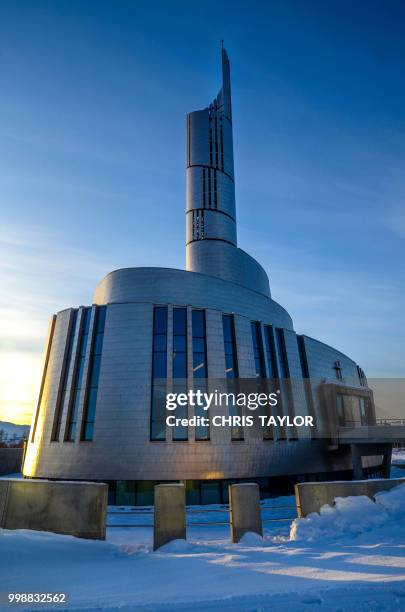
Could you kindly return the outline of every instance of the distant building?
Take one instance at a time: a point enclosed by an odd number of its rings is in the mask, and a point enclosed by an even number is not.
[[[228,482],[257,480],[264,496],[298,479],[327,478],[352,471],[350,448],[336,443],[336,428],[348,422],[374,423],[373,398],[362,370],[347,356],[321,342],[295,333],[289,313],[271,298],[268,276],[260,264],[237,246],[230,71],[226,50],[222,50],[223,85],[215,99],[207,108],[190,113],[187,118],[186,270],[141,267],[113,270],[97,285],[92,306],[65,309],[52,317],[39,400],[31,427],[24,469],[25,476],[59,479],[89,479],[109,482],[111,503],[125,504],[151,504],[154,483],[165,481],[186,481],[188,503],[226,502]],[[271,378],[281,390],[281,414],[314,415],[316,429],[273,430],[256,428],[173,427],[166,426],[165,389],[178,389],[192,383],[209,385],[211,381],[234,382],[238,380],[264,381]],[[192,406],[183,409],[183,416],[193,414]]]

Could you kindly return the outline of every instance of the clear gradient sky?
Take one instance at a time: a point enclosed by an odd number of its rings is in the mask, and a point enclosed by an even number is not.
[[[185,1],[0,0],[0,419],[28,423],[39,384],[42,354],[49,315],[66,307],[91,303],[94,287],[103,275],[117,267],[155,265],[184,268],[185,146],[185,113],[208,105],[220,86],[220,41],[223,37],[231,60],[239,245],[259,260],[269,273],[273,297],[290,311],[297,331],[319,338],[354,357],[370,376],[405,376],[405,253],[405,3],[401,1],[292,0],[206,3]]]

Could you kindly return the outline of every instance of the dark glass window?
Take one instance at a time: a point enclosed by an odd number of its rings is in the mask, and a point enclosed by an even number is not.
[[[166,415],[165,401],[166,389],[167,367],[167,329],[168,311],[167,307],[158,306],[154,308],[153,323],[153,338],[152,377],[151,419],[150,428],[151,440],[165,440],[166,434],[166,425],[165,421]]]
[[[173,311],[173,378],[187,378],[187,312],[186,308],[174,308]]]
[[[206,380],[208,376],[207,365],[206,334],[206,330],[205,311],[201,310],[192,310],[192,337],[193,359],[193,379],[200,379],[200,383],[198,387],[203,393],[207,391],[207,387]],[[209,440],[209,426],[198,425],[195,429],[195,440]],[[207,418],[209,418],[209,411],[205,411],[197,406],[194,409],[195,415]]]
[[[237,354],[234,316],[223,314],[223,332],[224,340],[225,362],[225,374],[228,379],[238,378],[238,371]],[[244,434],[243,427],[235,425],[231,427],[231,436],[232,440],[244,440]],[[229,410],[229,416],[242,416],[241,408],[235,404],[230,403],[228,408]],[[231,389],[235,392],[235,388]]]
[[[237,378],[238,376],[237,352],[236,347],[234,320],[232,315],[223,315],[223,331],[224,339],[225,361],[225,373],[227,378]]]
[[[270,379],[274,378],[278,378],[278,371],[274,338],[273,331],[273,327],[269,325],[265,325],[265,345],[266,349],[267,365]]]
[[[153,364],[154,378],[161,379],[165,379],[167,375],[167,358],[166,351],[159,350],[154,352],[153,359]]]
[[[193,378],[207,378],[207,366],[206,343],[205,312],[201,310],[192,310],[192,335],[193,357]]]
[[[181,382],[174,382],[173,387],[173,392],[180,393],[187,391],[186,381],[188,372],[187,363],[187,308],[177,307],[173,309],[173,354],[172,365],[173,371],[172,376],[174,381],[177,379],[182,379]],[[182,425],[173,426],[173,440],[180,441],[188,439],[188,427]],[[188,418],[188,406],[178,406],[175,412],[176,418]]]
[[[306,350],[304,336],[296,335],[299,354],[301,370],[303,381],[304,388],[308,414],[314,416],[314,405],[313,394],[310,377],[309,371],[309,367]],[[314,427],[311,431],[311,437],[314,439],[316,436],[316,431]]]
[[[72,354],[74,338],[76,330],[77,316],[78,311],[76,309],[72,315],[69,332],[67,352],[63,370],[61,375],[60,388],[57,400],[52,437],[52,441],[57,441],[59,440],[61,425],[63,410],[67,392],[68,377],[72,360]]]
[[[277,348],[278,360],[279,383],[281,393],[280,400],[280,408],[283,412],[283,414],[293,416],[293,401],[291,385],[289,368],[288,363],[284,332],[283,328],[275,328],[275,336]],[[290,435],[291,440],[296,438],[296,429],[295,427],[288,429],[284,427],[277,428],[278,439],[286,439],[287,430]]]
[[[370,402],[369,398],[364,397],[360,397],[358,398],[359,402],[360,418],[361,425],[365,426],[370,424],[371,420],[371,416],[370,414],[371,410],[370,406]]]
[[[82,435],[82,440],[89,441],[93,440],[95,414],[99,379],[101,362],[101,357],[104,333],[106,310],[106,306],[98,306],[96,312],[95,329],[89,367],[89,387],[85,401],[83,416]]]
[[[299,354],[302,377],[307,380],[309,377],[309,370],[306,352],[304,340],[305,339],[301,336],[297,336],[296,335]]]
[[[344,396],[340,394],[336,394],[336,402],[337,418],[339,426],[345,426],[346,422],[345,414],[344,397]]]
[[[288,364],[287,355],[284,336],[283,329],[277,327],[276,331],[277,347],[279,360],[280,370],[280,377],[285,379],[289,377],[289,371]]]
[[[80,333],[74,375],[73,373],[71,398],[68,415],[65,433],[65,441],[74,441],[75,439],[78,413],[82,388],[83,388],[83,376],[85,364],[85,359],[89,333],[91,314],[91,308],[87,308],[83,310]]]
[[[251,329],[254,355],[256,376],[258,377],[265,378],[266,374],[262,339],[261,326],[259,322],[251,322]]]

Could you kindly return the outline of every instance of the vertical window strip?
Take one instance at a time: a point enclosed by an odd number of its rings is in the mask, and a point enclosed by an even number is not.
[[[304,387],[308,414],[314,416],[314,404],[311,385],[307,355],[305,346],[304,337],[297,335],[297,339],[299,355]],[[316,430],[312,428],[311,433],[311,437],[314,438],[316,434]]]
[[[153,317],[153,334],[152,357],[152,382],[151,405],[150,434],[151,441],[164,441],[166,437],[166,412],[165,403],[167,372],[167,336],[168,310],[167,306],[155,306]]]
[[[267,362],[267,366],[270,379],[278,378],[278,371],[275,346],[274,340],[273,329],[271,325],[265,325],[265,341]]]
[[[203,393],[207,391],[207,387],[206,380],[208,376],[207,361],[206,334],[206,319],[204,310],[192,310],[192,339],[193,361],[193,378],[201,381],[198,387]],[[210,431],[208,426],[204,426],[200,425],[195,428],[195,440],[209,440]],[[208,411],[204,411],[201,407],[195,405],[194,412],[196,416],[209,417]]]
[[[285,379],[289,378],[289,371],[285,341],[283,330],[282,328],[277,328],[276,331],[277,345],[278,353],[280,368],[280,376]]]
[[[212,112],[210,108],[209,115],[209,138],[210,158],[210,166],[214,165],[213,164],[213,151],[212,132]]]
[[[34,443],[38,423],[39,415],[42,403],[43,394],[47,375],[49,362],[53,339],[56,321],[56,315],[53,315],[51,320],[48,334],[48,338],[43,371],[38,399],[31,437],[31,443]]]
[[[270,393],[277,393],[279,385],[278,382],[278,370],[275,346],[273,328],[271,325],[265,325],[264,330],[265,348],[267,363],[268,378],[267,383],[267,391]],[[273,427],[270,425],[264,428],[263,437],[266,440],[274,440],[274,432]],[[279,394],[278,399],[278,403],[275,411],[280,417],[282,414],[282,409],[280,406],[281,402],[281,398]],[[272,412],[271,407],[266,407],[266,416],[271,416]]]
[[[276,410],[278,416],[284,416],[284,390],[285,392],[282,370],[278,363],[277,356],[276,340],[278,340],[278,336],[277,331],[283,331],[281,330],[275,330],[271,324],[266,327],[266,345],[267,359],[269,371],[269,378],[273,378],[277,389],[272,389],[283,391],[278,396],[278,402]],[[277,438],[280,440],[286,440],[286,427],[279,427],[277,430]]]
[[[209,208],[212,208],[212,198],[211,175],[211,169],[208,169],[208,204]]]
[[[206,340],[206,334],[205,311],[201,310],[192,310],[192,335],[193,357],[193,378],[207,378],[207,363]]]
[[[336,397],[336,405],[337,417],[338,425],[341,426],[345,426],[346,422],[345,411],[345,407],[344,396],[341,394],[337,394]]]
[[[172,366],[173,390],[176,393],[184,393],[187,389],[187,378],[188,374],[187,361],[187,308],[179,307],[173,308],[173,343]],[[188,426],[177,425],[173,429],[173,440],[178,441],[188,440]],[[188,405],[178,407],[175,414],[176,418],[187,418],[188,414]]]
[[[204,167],[202,171],[203,179],[203,208],[206,208],[206,170]]]
[[[223,121],[222,116],[221,114],[220,121],[220,141],[221,161],[221,166],[222,172],[224,169],[224,152],[223,133]]]
[[[65,441],[69,441],[73,442],[75,438],[80,399],[84,381],[84,373],[86,352],[90,326],[91,312],[91,308],[85,308],[82,315],[80,330],[80,334],[78,344],[74,371],[72,381],[70,402],[66,427],[65,432]]]
[[[223,321],[224,346],[225,354],[225,373],[227,378],[238,378],[237,352],[235,335],[234,318],[232,315],[227,315],[223,314]]]
[[[294,407],[290,376],[284,332],[283,328],[276,328],[277,351],[279,360],[280,383],[281,391],[282,391],[283,405],[287,415],[294,416]],[[289,430],[290,435],[288,439],[297,439],[297,430],[295,426]]]
[[[91,441],[93,438],[96,407],[101,361],[105,324],[106,312],[106,306],[98,306],[96,312],[96,317],[95,321],[89,366],[88,387],[86,390],[82,424],[81,439],[85,441]]]
[[[305,379],[309,379],[309,371],[306,352],[305,347],[304,340],[302,336],[297,336],[297,341],[299,354],[302,377]]]
[[[55,414],[52,437],[51,441],[59,441],[60,432],[62,420],[63,410],[67,392],[68,378],[71,365],[74,340],[76,329],[78,311],[75,309],[71,315],[68,333],[67,345],[67,352],[62,371],[57,401],[56,405]]]
[[[223,331],[224,341],[225,363],[225,372],[226,378],[231,379],[238,378],[239,374],[238,369],[236,340],[234,316],[223,314]],[[235,426],[231,426],[231,439],[234,441],[243,441],[244,437],[243,427]],[[240,407],[234,404],[229,404],[229,416],[241,416],[241,411]],[[236,389],[232,388],[232,391],[237,391]]]
[[[251,328],[253,347],[255,366],[256,376],[262,378],[266,378],[266,371],[264,359],[264,355],[262,339],[261,328],[260,322],[251,322]]]
[[[251,326],[252,340],[255,365],[255,369],[257,380],[256,388],[258,393],[265,392],[273,392],[272,383],[271,381],[266,380],[266,369],[263,344],[261,324],[258,322],[252,321]],[[263,439],[274,439],[273,431],[273,427],[265,425],[263,429]],[[262,415],[268,418],[271,414],[269,406],[261,408]]]
[[[218,124],[217,113],[215,113],[215,165],[217,169],[219,165],[218,152]]]
[[[371,424],[371,408],[370,399],[362,396],[358,396],[359,405],[360,419],[360,423],[363,427]]]

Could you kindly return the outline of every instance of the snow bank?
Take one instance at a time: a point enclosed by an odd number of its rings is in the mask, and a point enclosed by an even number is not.
[[[399,450],[394,449],[392,453],[392,463],[395,464],[405,464],[405,449],[397,449]]]
[[[397,540],[402,537],[405,542],[405,485],[400,485],[389,491],[378,493],[375,497],[375,502],[364,496],[336,497],[334,506],[325,505],[321,508],[320,513],[312,513],[303,519],[295,519],[291,525],[290,536],[290,541],[307,541],[351,539],[362,534],[367,533],[377,539],[383,534],[385,539]]]

